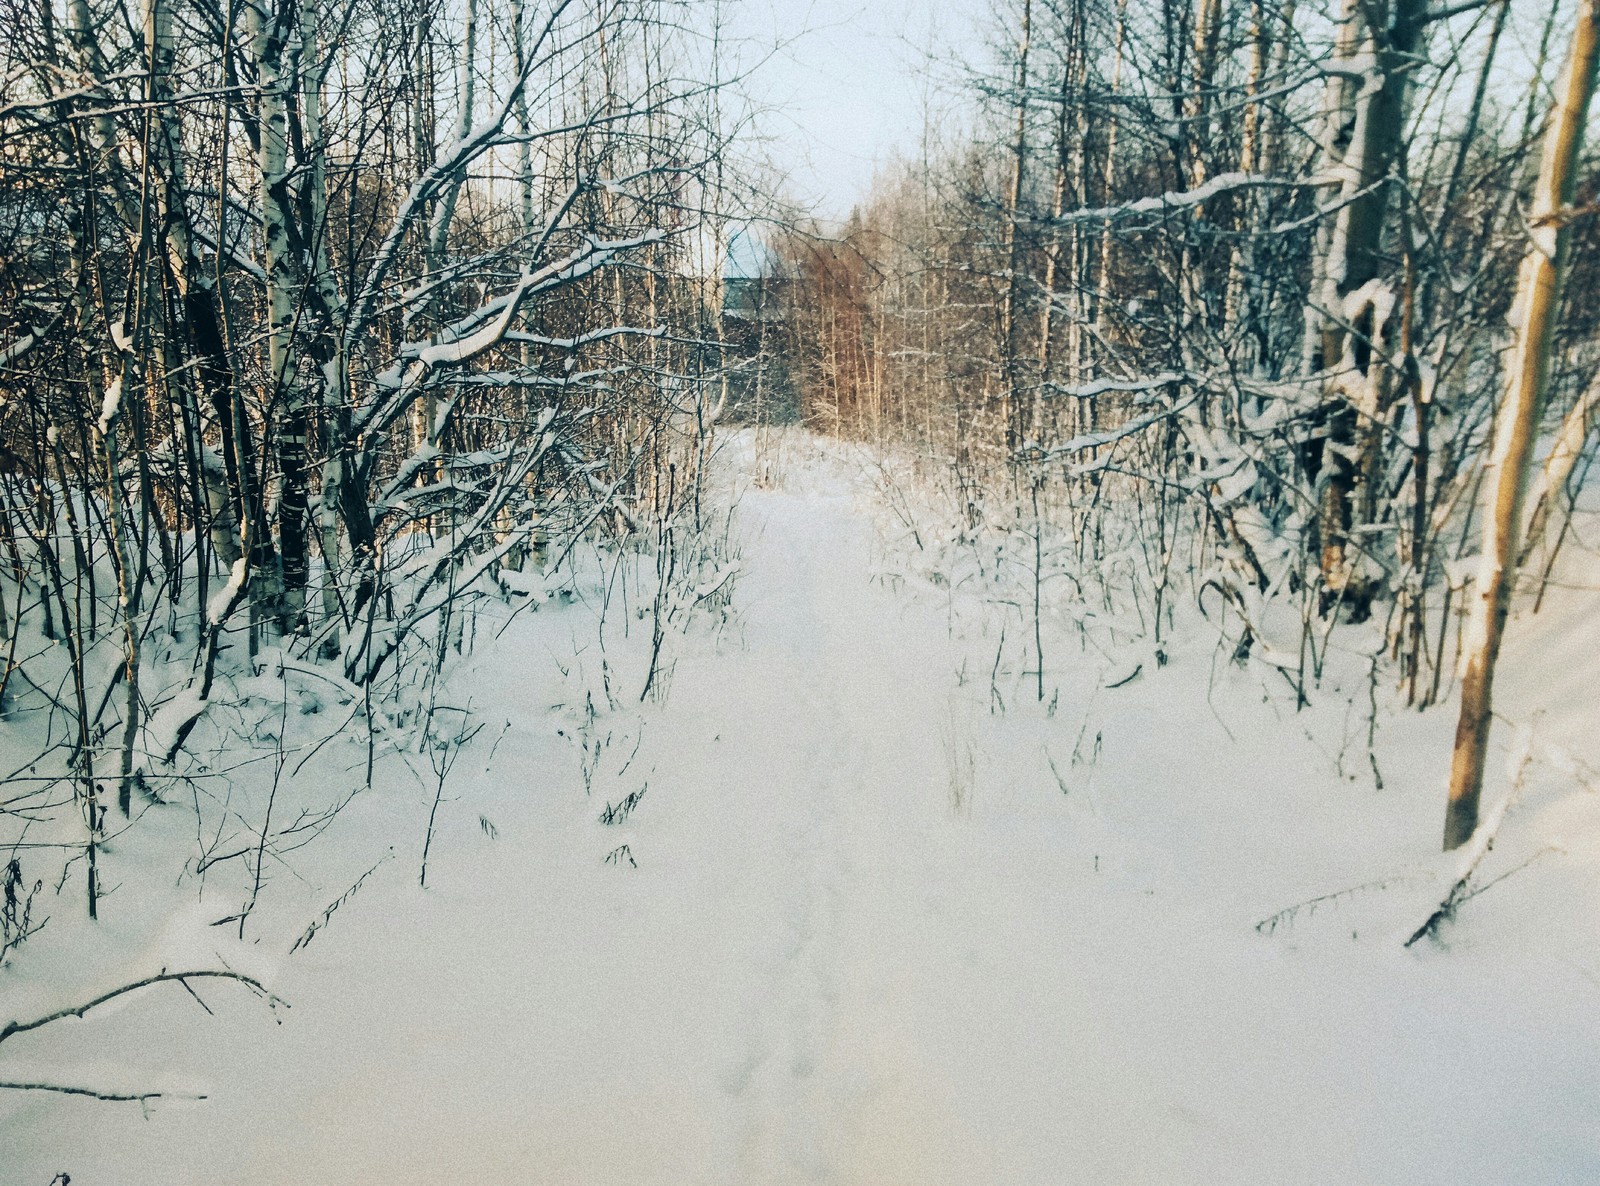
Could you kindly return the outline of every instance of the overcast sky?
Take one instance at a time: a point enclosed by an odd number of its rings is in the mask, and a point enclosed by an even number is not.
[[[732,0],[728,17],[748,56],[778,44],[778,53],[757,72],[751,88],[771,110],[762,123],[776,139],[772,156],[789,170],[795,198],[815,205],[818,215],[841,219],[868,190],[875,166],[898,151],[913,153],[922,133],[923,81],[917,68],[925,49],[943,33],[964,28],[986,0]]]

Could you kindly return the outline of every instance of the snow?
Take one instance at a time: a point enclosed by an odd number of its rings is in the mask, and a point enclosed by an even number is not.
[[[505,588],[514,593],[527,596],[542,596],[547,589],[541,574],[525,570],[501,569],[498,574],[498,579]]]
[[[164,756],[174,751],[181,733],[207,708],[207,702],[201,695],[198,687],[191,685],[180,689],[152,713],[145,726],[151,740],[151,753]]]
[[[1149,196],[1114,205],[1068,211],[1050,221],[1057,225],[1089,221],[1102,222],[1140,215],[1165,214],[1195,208],[1224,193],[1245,188],[1284,185],[1282,178],[1236,172],[1217,174],[1191,189]],[[1311,184],[1319,183],[1314,179]]]
[[[29,352],[40,340],[41,335],[36,332],[27,332],[12,342],[0,348],[0,366],[8,366]]]
[[[1145,393],[1155,391],[1184,382],[1192,377],[1176,372],[1164,372],[1151,377],[1135,379],[1106,378],[1072,386],[1051,385],[1046,389],[1049,396],[1089,399],[1108,393]]]
[[[212,628],[221,625],[231,611],[243,589],[247,574],[247,560],[241,556],[231,565],[229,579],[212,597],[207,608],[207,619]]]
[[[1181,410],[1194,402],[1193,396],[1169,408],[1162,408],[1133,417],[1113,428],[1078,435],[1048,449],[1046,455],[1052,457],[1070,455],[1121,441],[1153,425],[1178,414]]]
[[[122,379],[118,377],[112,381],[105,391],[101,410],[96,425],[102,437],[109,434],[112,426],[121,413]]]
[[[488,307],[477,312],[476,317],[485,318],[485,324],[460,338],[452,338],[430,343],[418,349],[416,358],[426,367],[458,364],[473,357],[499,342],[517,311],[525,294],[534,282],[534,275],[525,269],[518,285],[511,293],[493,303],[500,306],[497,313],[490,318]]]
[[[902,474],[925,549],[873,499],[885,473],[860,454],[794,434],[773,448],[739,437],[720,463],[738,503],[733,550],[688,586],[733,598],[674,644],[663,703],[637,704],[649,644],[648,591],[620,555],[523,581],[531,593],[569,584],[573,598],[520,598],[477,626],[478,647],[446,668],[439,697],[485,723],[443,792],[424,891],[416,869],[434,786],[422,745],[394,744],[320,840],[277,864],[241,942],[230,882],[174,885],[139,866],[134,834],[103,857],[119,890],[92,931],[58,910],[0,977],[34,976],[46,1000],[85,1000],[107,982],[83,967],[232,966],[258,976],[293,1007],[275,1010],[224,982],[193,985],[215,1018],[170,983],[0,1045],[0,1079],[203,1091],[207,1100],[122,1104],[0,1090],[1,1180],[43,1186],[64,1169],[81,1186],[349,1183],[751,1184],[1423,1183],[1578,1182],[1600,1175],[1600,812],[1595,663],[1600,627],[1583,590],[1560,587],[1509,631],[1499,709],[1528,727],[1495,734],[1527,781],[1480,870],[1488,880],[1553,844],[1561,849],[1463,905],[1436,943],[1402,946],[1447,890],[1459,857],[1436,854],[1452,713],[1383,712],[1376,755],[1387,790],[1375,789],[1365,750],[1366,663],[1343,641],[1304,714],[1274,663],[1231,664],[1204,623],[1183,620],[1159,658],[1118,609],[1067,599],[1046,611],[1046,702],[1038,703],[1017,597],[960,542],[936,543],[934,500]],[[315,753],[279,793],[338,796],[358,786],[368,738],[356,722]],[[269,770],[241,767],[227,801],[254,836]],[[180,802],[143,818],[144,834],[194,840],[194,814]],[[0,980],[0,1022],[38,1011]],[[1569,585],[1596,585],[1600,565],[1576,548]],[[620,824],[601,813],[649,785]],[[224,736],[213,710],[196,735]]]

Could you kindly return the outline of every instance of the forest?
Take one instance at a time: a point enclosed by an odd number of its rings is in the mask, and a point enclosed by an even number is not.
[[[896,7],[939,26],[884,53],[923,95],[915,123],[842,218],[799,194],[793,87],[860,18],[776,0],[315,0],[3,0],[0,69],[0,1186],[108,1183],[1084,1183],[1589,1181],[1600,1169],[1600,1023],[1600,474],[1600,0],[994,0]]]

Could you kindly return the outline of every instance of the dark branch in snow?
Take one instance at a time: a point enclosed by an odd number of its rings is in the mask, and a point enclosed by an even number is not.
[[[227,979],[243,984],[273,1007],[281,1005],[287,1009],[288,1004],[253,977],[226,969],[212,969],[172,973],[164,970],[154,975],[112,989],[82,1004],[64,1008],[29,1021],[13,1021],[0,1028],[0,1043],[17,1034],[29,1032],[69,1017],[81,1018],[91,1011],[133,991],[164,982],[185,982],[198,979]]]
[[[163,1091],[149,1091],[130,1093],[117,1092],[77,1086],[37,1082],[0,1081],[0,1090],[41,1091],[88,1097],[96,1100],[108,1102],[134,1102],[145,1103],[153,1099],[174,1098],[193,1101],[204,1100],[208,1098],[205,1094],[180,1093]]]

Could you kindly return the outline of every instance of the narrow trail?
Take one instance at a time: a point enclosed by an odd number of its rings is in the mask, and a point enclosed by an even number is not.
[[[755,716],[726,705],[734,727],[757,740],[787,714],[796,733],[791,762],[766,771],[760,745],[729,767],[776,812],[783,876],[758,863],[745,873],[752,898],[777,891],[791,942],[770,974],[770,998],[755,1004],[751,1056],[730,1087],[745,1119],[738,1167],[751,1181],[924,1180],[939,1161],[938,1136],[949,1120],[927,1094],[914,1038],[876,1022],[886,1002],[905,999],[904,973],[927,966],[929,868],[951,813],[941,726],[943,689],[954,677],[937,662],[950,645],[931,623],[903,618],[890,598],[863,589],[870,558],[864,524],[841,503],[757,497],[751,511],[765,516],[765,530],[751,560],[750,659],[771,671],[761,682],[772,698]],[[749,834],[747,852],[762,852],[765,823],[758,815]]]
[[[148,1001],[134,1020],[96,1019],[104,1057],[205,1082],[210,1100],[139,1111],[43,1100],[19,1154],[26,1176],[0,1172],[0,1186],[43,1186],[71,1149],[74,1186],[406,1186],[441,1183],[547,1186],[1060,1186],[1072,1183],[1393,1183],[1543,1180],[1518,1133],[1558,1164],[1581,1156],[1600,1082],[1574,1034],[1552,1035],[1497,974],[1348,942],[1331,963],[1251,932],[1262,901],[1283,903],[1302,851],[1279,840],[1302,805],[1278,795],[1268,752],[1230,749],[1210,715],[1167,716],[1173,689],[1124,692],[1096,791],[1062,794],[1045,757],[1070,753],[1076,721],[1045,720],[1042,709],[995,716],[943,609],[874,582],[874,530],[846,493],[780,489],[746,494],[739,628],[689,649],[669,672],[665,706],[589,727],[610,741],[587,799],[551,748],[572,740],[574,707],[550,716],[528,673],[548,658],[510,644],[483,650],[469,685],[488,719],[504,714],[505,734],[447,802],[425,893],[395,859],[309,949],[282,962],[276,987],[297,1006],[277,1026],[247,1005],[220,1007],[221,1024],[196,1025],[188,1001]],[[1505,1097],[1504,1083],[1534,1071],[1574,1101],[1571,1115],[1544,1115]],[[648,784],[626,824],[598,827],[598,808]],[[139,1040],[140,1027],[180,1034],[157,1067]],[[351,829],[382,809],[383,796],[352,806]],[[600,861],[625,842],[637,867]],[[1441,1017],[1439,1001],[1465,995],[1465,1012]],[[1440,1059],[1455,1068],[1452,1089],[1436,1090]]]

